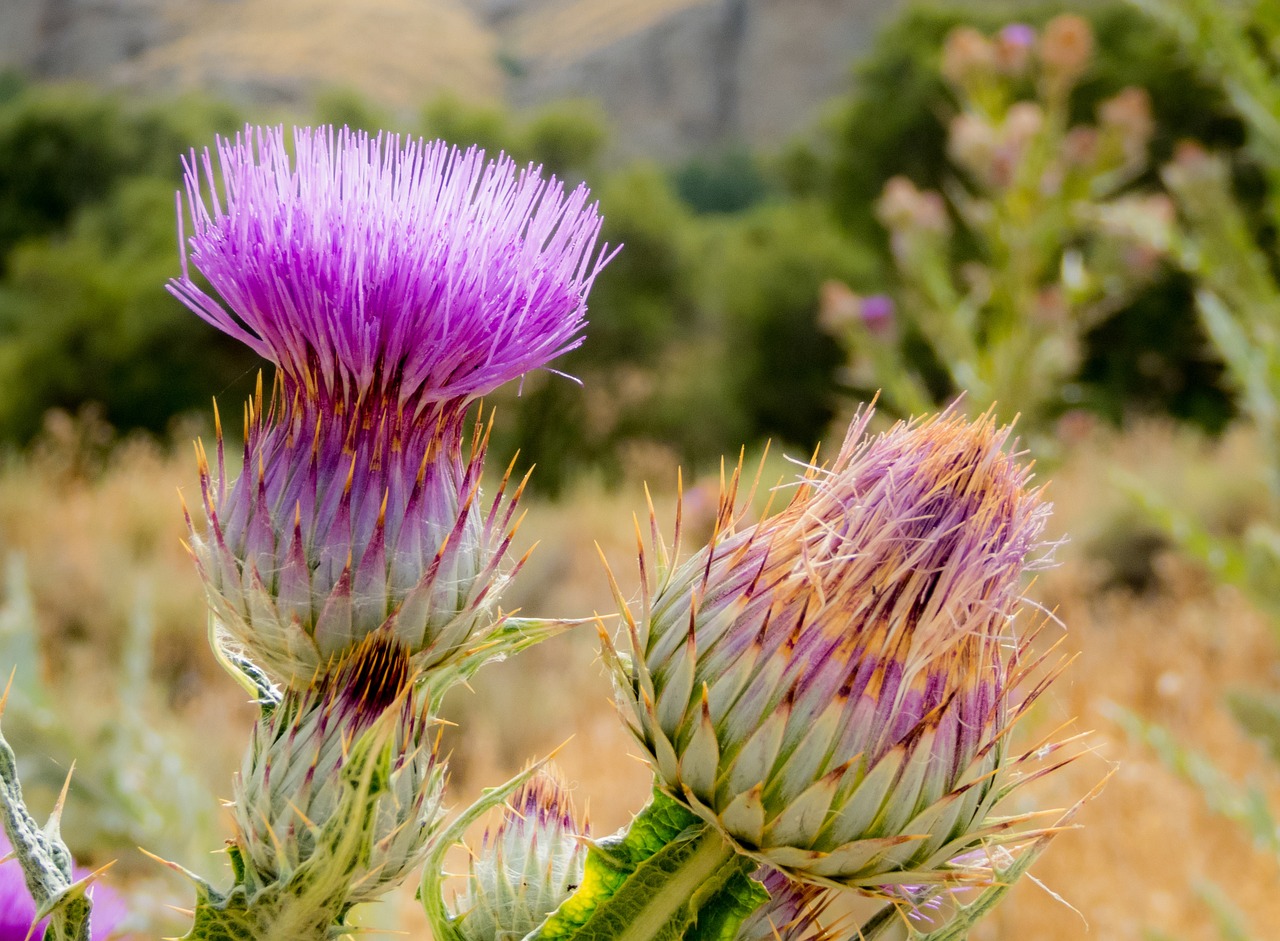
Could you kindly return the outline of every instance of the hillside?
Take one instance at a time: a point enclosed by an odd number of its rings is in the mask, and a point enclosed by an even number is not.
[[[737,140],[763,147],[811,123],[822,102],[845,86],[850,61],[866,47],[883,17],[899,0],[367,0],[20,0],[0,5],[0,68],[17,68],[41,80],[75,80],[137,92],[203,90],[267,106],[304,104],[318,92],[335,87],[354,89],[391,108],[409,112],[445,90],[468,100],[505,100],[521,108],[561,97],[592,97],[603,102],[619,152],[670,158]]]

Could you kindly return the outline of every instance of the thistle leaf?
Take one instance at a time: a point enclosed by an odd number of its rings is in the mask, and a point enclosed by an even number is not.
[[[525,941],[731,941],[743,919],[768,899],[762,888],[747,875],[757,867],[755,861],[737,854],[716,830],[670,797],[659,791],[623,834],[597,842],[589,851],[582,886]]]
[[[36,904],[39,919],[50,918],[44,941],[89,941],[92,902],[85,892],[93,880],[93,875],[78,881],[74,878],[72,856],[59,832],[59,818],[65,790],[45,827],[40,828],[25,805],[17,772],[15,754],[0,733],[0,811],[5,831],[23,871],[27,889]],[[0,714],[8,694],[7,688],[0,702]]]

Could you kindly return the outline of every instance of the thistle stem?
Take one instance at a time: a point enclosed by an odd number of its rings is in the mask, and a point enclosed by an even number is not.
[[[668,849],[680,851],[682,858],[664,873],[665,879],[657,886],[644,884],[645,880],[635,880],[615,896],[615,900],[625,902],[628,887],[644,901],[642,905],[630,909],[631,921],[614,936],[617,941],[651,941],[667,935],[671,923],[690,909],[689,916],[696,920],[697,899],[708,897],[739,869],[739,858],[726,841],[708,824],[702,824],[702,832],[681,844],[672,844]]]
[[[742,920],[767,899],[767,894],[749,875],[759,864],[740,853],[713,827],[664,794],[657,793],[649,806],[633,820],[626,834],[594,845],[589,854],[581,888],[537,929],[526,937],[524,941],[665,941],[731,938]]]

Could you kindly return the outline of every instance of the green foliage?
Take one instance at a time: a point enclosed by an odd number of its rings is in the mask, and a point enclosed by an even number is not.
[[[623,835],[597,842],[589,850],[582,886],[531,937],[531,941],[647,941],[732,941],[743,919],[768,899],[761,886],[747,875],[757,864],[733,850],[715,828],[696,817],[682,805],[656,790],[650,805],[633,819]]]
[[[338,87],[329,89],[317,96],[314,107],[315,122],[319,124],[331,124],[337,127],[346,127],[375,135],[381,131],[393,131],[398,129],[386,110],[377,106],[356,90]]]
[[[697,213],[734,213],[748,209],[762,201],[772,193],[774,186],[761,167],[757,158],[740,146],[710,157],[696,157],[681,165],[673,174],[674,183],[681,199]]]
[[[584,100],[566,100],[544,106],[524,124],[515,152],[542,166],[562,179],[573,180],[582,178],[596,166],[607,140],[607,121],[603,110],[597,102]]]
[[[594,464],[611,477],[626,472],[629,455],[638,447],[658,445],[693,471],[714,467],[723,455],[736,453],[743,443],[772,438],[807,454],[822,436],[840,404],[835,374],[843,358],[838,344],[819,329],[816,318],[821,285],[830,278],[865,278],[870,262],[866,251],[848,238],[816,203],[763,205],[745,213],[695,217],[658,169],[639,165],[608,178],[600,192],[607,240],[626,247],[601,275],[592,291],[587,342],[556,366],[581,381],[581,387],[551,374],[527,380],[507,436],[497,446],[505,454],[520,448],[523,458],[539,465],[533,484],[544,492],[559,493],[577,468]]]
[[[56,90],[33,90],[10,101],[0,111],[0,271],[7,255],[20,239],[57,230],[65,225],[80,205],[103,198],[120,175],[136,169],[141,159],[137,142],[124,126],[120,106],[112,99],[62,89]]]
[[[27,442],[40,430],[43,413],[52,407],[74,411],[88,401],[102,403],[107,421],[119,427],[163,431],[173,415],[204,406],[210,389],[225,390],[238,381],[237,394],[246,391],[257,361],[236,344],[182,310],[168,295],[163,286],[176,269],[173,234],[173,188],[157,179],[141,178],[119,186],[105,202],[81,210],[66,235],[27,241],[13,253],[0,301],[0,438]]]
[[[868,58],[858,66],[854,90],[834,112],[824,146],[791,149],[781,167],[793,192],[823,192],[840,224],[860,243],[877,248],[887,263],[888,243],[872,209],[887,180],[902,175],[922,189],[946,189],[953,176],[946,150],[946,125],[954,111],[940,67],[944,36],[958,25],[969,24],[988,34],[1015,20],[1038,27],[1065,7],[1056,3],[978,5],[915,5],[881,34]],[[1167,411],[1217,429],[1231,412],[1227,395],[1218,381],[1221,368],[1204,357],[1205,341],[1181,280],[1163,274],[1085,335],[1079,390],[1069,390],[1079,403],[1115,419],[1136,410]],[[1129,85],[1145,88],[1150,96],[1156,127],[1149,149],[1156,162],[1166,160],[1178,140],[1191,136],[1218,146],[1239,146],[1242,136],[1240,121],[1229,106],[1221,84],[1198,72],[1181,50],[1176,36],[1120,1],[1102,0],[1072,6],[1092,22],[1098,45],[1093,63],[1072,97],[1071,122],[1091,121],[1099,104]],[[1159,370],[1158,381],[1134,380],[1134,362]],[[957,265],[967,260],[975,247],[959,239]],[[853,285],[862,290],[883,290],[879,279]],[[914,366],[928,373],[930,364],[916,356]],[[1145,185],[1154,182],[1153,172],[1135,182]]]
[[[0,812],[5,833],[22,867],[27,888],[36,904],[37,919],[50,918],[44,934],[46,941],[89,941],[92,901],[86,891],[93,877],[76,880],[73,869],[72,856],[61,836],[59,825],[61,801],[44,827],[38,824],[27,809],[18,777],[15,756],[7,741],[0,734]]]
[[[771,436],[808,450],[815,446],[834,417],[838,404],[836,373],[844,358],[838,344],[818,326],[818,300],[823,283],[830,279],[861,281],[873,264],[864,249],[841,232],[817,204],[795,203],[762,207],[711,229],[702,252],[704,304],[717,316],[726,345],[726,361],[732,365],[725,376],[741,414],[748,421],[749,441]]]
[[[914,5],[885,29],[866,59],[857,65],[853,92],[837,106],[830,125],[829,188],[832,207],[843,224],[864,241],[885,245],[872,209],[887,180],[896,175],[908,176],[920,187],[939,188],[950,176],[946,147],[946,122],[953,110],[943,105],[950,97],[939,67],[944,37],[956,26],[969,25],[989,34],[1016,20],[1038,27],[1068,5],[1055,3],[990,3],[976,5]],[[1240,121],[1230,112],[1220,85],[1198,73],[1181,51],[1176,37],[1120,1],[1107,1],[1069,5],[1090,19],[1098,42],[1094,63],[1073,100],[1073,119],[1090,120],[1100,102],[1132,84],[1150,92],[1157,130],[1151,149],[1157,160],[1168,157],[1177,141],[1188,137],[1225,145],[1240,143]]]
[[[6,258],[21,239],[53,233],[65,227],[81,207],[104,199],[123,178],[146,174],[177,178],[180,154],[218,132],[233,132],[240,121],[228,106],[193,97],[131,108],[115,98],[76,87],[44,88],[33,86],[0,97],[0,273],[4,271]]]
[[[121,427],[163,430],[174,414],[203,405],[210,389],[224,389],[252,367],[255,361],[183,312],[164,292],[164,282],[177,271],[173,230],[174,192],[179,181],[181,154],[215,134],[235,132],[240,119],[229,106],[196,97],[133,105],[80,88],[47,89],[31,86],[0,102],[0,440],[26,442],[39,430],[45,410],[57,407],[74,411],[90,401],[104,404],[108,420]]]
[[[566,100],[546,106],[526,118],[516,119],[502,106],[467,103],[452,95],[444,95],[424,108],[421,133],[428,138],[440,138],[462,147],[479,146],[492,156],[504,152],[521,162],[539,165],[563,180],[574,181],[581,179],[594,168],[607,140],[605,115],[597,103],[581,100]]]

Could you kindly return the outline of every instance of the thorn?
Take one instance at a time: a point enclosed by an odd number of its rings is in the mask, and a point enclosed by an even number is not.
[[[75,761],[73,760],[69,768],[58,797],[50,814],[48,822],[45,827],[46,833],[55,834],[59,832],[59,824],[69,790],[71,779],[75,769]]]
[[[16,676],[16,664],[12,669],[3,694],[0,698],[0,716],[2,718],[8,698]]]

